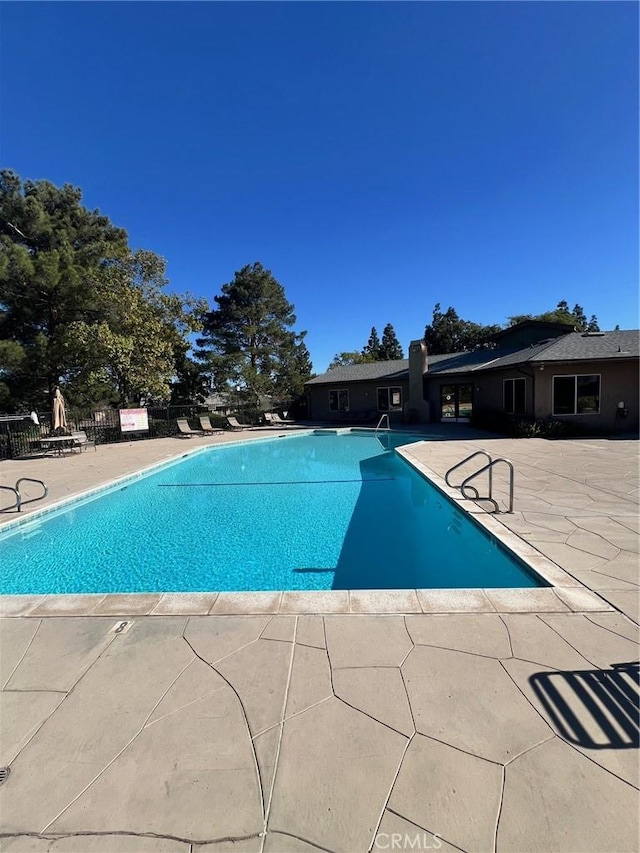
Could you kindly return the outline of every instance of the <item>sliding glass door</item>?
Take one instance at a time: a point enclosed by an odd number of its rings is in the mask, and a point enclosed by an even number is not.
[[[473,388],[472,384],[450,384],[441,386],[440,393],[441,417],[441,422],[457,423],[460,422],[467,422],[471,419],[473,406]]]

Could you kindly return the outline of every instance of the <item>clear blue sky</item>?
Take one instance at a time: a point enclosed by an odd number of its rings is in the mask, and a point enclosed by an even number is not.
[[[96,207],[129,232],[131,243],[166,257],[172,289],[212,298],[239,267],[258,260],[271,269],[294,304],[317,372],[324,372],[334,352],[363,348],[371,327],[392,323],[403,346],[421,335],[436,302],[454,306],[463,318],[483,323],[504,322],[510,314],[550,310],[562,298],[597,315],[603,328],[638,327],[638,4],[630,2],[366,3],[28,3],[4,3],[1,8],[2,164],[29,178],[81,186],[87,207]]]

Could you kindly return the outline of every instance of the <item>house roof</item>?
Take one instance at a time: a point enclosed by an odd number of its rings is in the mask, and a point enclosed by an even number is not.
[[[490,339],[494,341],[498,341],[511,336],[517,331],[522,330],[538,330],[543,332],[548,331],[550,335],[555,337],[559,334],[565,334],[574,331],[574,325],[562,322],[544,321],[529,319],[503,329],[493,334]]]
[[[304,385],[335,384],[346,382],[374,380],[400,380],[408,378],[409,359],[382,361],[336,367],[308,381]]]
[[[586,333],[574,332],[522,348],[503,348],[478,350],[471,352],[428,355],[428,375],[466,373],[505,368],[521,364],[556,361],[613,360],[640,357],[640,330],[626,330],[600,333]],[[408,379],[409,360],[403,359],[337,367],[309,381],[305,385],[335,384],[358,381],[399,381]]]
[[[554,340],[541,352],[527,359],[533,361],[556,361],[594,359],[614,359],[638,357],[640,353],[640,330],[624,330],[599,333],[584,333],[576,332],[568,334]]]
[[[458,373],[500,369],[531,362],[539,363],[549,361],[614,360],[640,356],[640,330],[627,330],[595,333],[571,332],[563,336],[540,342],[524,348],[510,349],[481,350],[470,353],[463,353],[433,356],[429,356],[428,365],[428,373]]]
[[[498,369],[505,368],[531,361],[539,354],[547,350],[551,344],[548,340],[528,347],[511,350],[500,349],[493,352],[494,357],[492,361],[482,366],[483,369]]]
[[[456,373],[469,372],[484,369],[497,360],[501,354],[505,353],[504,349],[484,349],[470,352],[428,355],[428,373]],[[506,350],[510,353],[514,350]]]

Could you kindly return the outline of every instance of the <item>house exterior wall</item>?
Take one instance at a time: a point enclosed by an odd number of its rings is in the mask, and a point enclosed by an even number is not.
[[[601,378],[600,385],[600,414],[568,415],[555,415],[555,419],[578,423],[586,433],[610,434],[616,432],[637,431],[639,426],[639,362],[635,360],[613,362],[609,360],[600,362],[595,361],[567,363],[546,362],[542,371],[539,366],[535,368],[536,380],[536,404],[535,417],[540,418],[549,417],[552,413],[553,376],[565,376],[587,374],[599,374]],[[617,402],[624,402],[628,413],[625,419],[617,416]]]
[[[376,423],[385,411],[378,410],[377,389],[383,387],[400,387],[402,391],[402,410],[388,412],[391,424],[403,422],[408,400],[409,388],[409,380],[399,381],[388,381],[383,379],[375,381],[350,382],[306,386],[309,405],[309,417],[314,420],[341,423],[348,423],[350,419],[357,420],[370,420]],[[349,390],[349,411],[345,413],[331,411],[329,407],[329,390]]]
[[[440,420],[440,389],[442,385],[468,383],[473,385],[473,410],[475,415],[504,414],[504,379],[525,379],[525,410],[520,416],[527,418],[546,419],[550,417],[578,424],[586,434],[612,434],[618,432],[638,431],[640,424],[640,403],[639,399],[640,375],[638,361],[622,361],[613,363],[609,361],[596,361],[565,363],[545,362],[543,371],[534,363],[528,364],[521,369],[511,368],[499,371],[489,371],[473,373],[441,374],[424,374],[425,397],[430,403],[431,419],[434,423]],[[600,412],[596,414],[568,415],[553,415],[553,376],[585,375],[600,374]],[[617,416],[617,405],[623,401],[628,414],[624,419]]]
[[[494,371],[475,375],[474,410],[477,414],[486,415],[493,413],[504,414],[504,380],[523,379],[525,383],[525,411],[519,414],[523,417],[531,418],[535,417],[535,404],[534,397],[537,392],[535,372],[529,364],[520,371],[514,367],[500,371]]]

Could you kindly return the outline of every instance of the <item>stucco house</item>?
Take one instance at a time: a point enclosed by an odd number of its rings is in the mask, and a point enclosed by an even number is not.
[[[484,420],[496,415],[530,419],[549,419],[578,423],[583,432],[601,435],[639,430],[639,404],[640,331],[636,330],[601,332],[577,332],[565,324],[526,321],[497,333],[492,340],[493,348],[464,353],[429,355],[423,340],[411,341],[408,359],[335,368],[307,382],[305,386],[311,419],[333,422],[377,422],[385,412],[392,422],[448,423],[469,422],[474,414]]]

